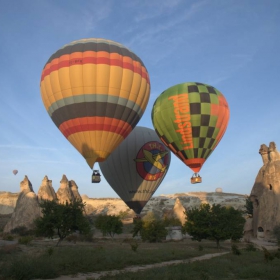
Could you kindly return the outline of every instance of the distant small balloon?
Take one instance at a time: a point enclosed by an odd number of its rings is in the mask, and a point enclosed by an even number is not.
[[[223,192],[222,188],[217,188],[216,187],[215,192],[219,192],[219,193]]]
[[[13,174],[16,175],[18,172],[18,170],[13,170]]]

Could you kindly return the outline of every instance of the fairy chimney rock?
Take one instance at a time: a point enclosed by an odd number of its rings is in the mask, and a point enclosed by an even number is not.
[[[60,203],[65,203],[66,201],[70,202],[74,200],[74,196],[72,190],[71,190],[69,182],[66,176],[64,174],[60,182],[60,186],[58,190],[57,191],[56,195],[59,202]]]
[[[5,226],[3,232],[9,232],[15,228],[23,226],[28,229],[32,229],[34,227],[33,220],[41,216],[41,210],[39,204],[37,195],[33,191],[32,185],[27,176],[25,176],[23,181],[20,184],[20,193],[17,200],[16,204],[15,209],[10,219]]]
[[[179,219],[182,225],[183,224],[186,222],[185,216],[185,213],[184,213],[186,210],[182,204],[179,198],[176,198],[173,210],[174,216],[175,217]]]
[[[269,147],[263,144],[262,143],[261,147],[259,151],[262,157],[264,165],[260,169],[257,175],[255,182],[251,191],[250,198],[253,203],[254,208],[253,211],[253,235],[256,237],[263,236],[263,238],[268,240],[273,237],[271,234],[275,226],[280,224],[280,207],[279,209],[280,201],[280,155],[276,147],[275,142],[270,142]]]
[[[38,197],[39,201],[46,200],[51,200],[49,201],[56,200],[56,198],[57,200],[55,191],[52,186],[52,181],[47,178],[49,177],[45,176],[42,181],[41,185],[38,191]]]
[[[69,185],[70,183],[70,188],[73,194],[75,200],[83,201],[82,200],[82,198],[78,191],[78,187],[74,180],[70,180]]]

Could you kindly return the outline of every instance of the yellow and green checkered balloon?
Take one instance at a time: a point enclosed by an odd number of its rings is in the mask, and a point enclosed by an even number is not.
[[[194,82],[187,82],[170,87],[159,95],[154,104],[152,110],[152,120],[155,130],[165,145],[183,162],[196,173],[200,171],[201,167],[221,140],[226,130],[230,116],[228,104],[223,94],[212,86],[206,84]]]

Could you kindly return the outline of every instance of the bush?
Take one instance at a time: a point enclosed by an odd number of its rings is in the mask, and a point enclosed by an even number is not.
[[[18,241],[19,244],[26,245],[30,244],[33,239],[33,237],[31,236],[23,236],[19,238]]]
[[[34,230],[27,229],[25,226],[21,226],[17,227],[11,230],[11,233],[14,234],[21,236],[25,236],[32,235],[34,234]]]
[[[2,239],[8,241],[13,241],[14,239],[14,237],[10,234],[3,234]]]
[[[231,246],[231,250],[234,255],[241,255],[241,252],[236,244],[234,244]]]
[[[113,238],[115,234],[121,234],[123,231],[123,225],[121,220],[119,216],[109,215],[100,215],[96,218],[95,223],[95,227],[101,231],[103,235],[104,236],[109,235]]]
[[[254,244],[250,243],[251,244],[247,244],[247,246],[245,248],[246,251],[256,251],[257,250]]]
[[[162,240],[165,240],[166,236],[168,233],[168,232],[165,228],[163,221],[159,220],[153,220],[149,222],[144,222],[141,230],[140,231],[141,237],[143,241],[156,242],[162,242]]]

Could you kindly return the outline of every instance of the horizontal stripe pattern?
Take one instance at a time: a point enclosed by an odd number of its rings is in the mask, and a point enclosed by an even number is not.
[[[70,67],[71,65],[91,63],[96,64],[105,64],[115,66],[119,66],[125,69],[129,69],[134,72],[139,74],[146,79],[148,83],[150,83],[148,74],[144,64],[140,58],[130,50],[118,43],[108,40],[103,40],[93,38],[86,40],[80,40],[72,42],[66,45],[53,54],[48,60],[44,67],[41,78],[41,81],[48,75],[53,71],[57,70],[63,67]]]
[[[86,117],[84,118],[78,118],[67,121],[63,123],[59,126],[59,130],[63,133],[63,135],[67,138],[72,134],[79,132],[86,131],[91,131],[95,130],[106,131],[116,133],[120,135],[125,139],[132,130],[132,126],[127,123],[119,120],[106,117]]]
[[[85,102],[83,103],[76,103],[64,106],[54,111],[51,117],[53,121],[56,125],[58,127],[63,123],[72,119],[78,118],[89,117],[106,117],[120,120],[129,123],[133,128],[137,124],[140,119],[139,114],[130,108],[117,104],[108,103],[104,102]],[[93,109],[87,109],[89,108],[95,108]]]
[[[96,64],[104,64],[112,66],[118,66],[122,68],[130,70],[140,75],[141,76],[150,84],[149,78],[148,74],[146,70],[141,64],[137,63],[134,61],[129,62],[125,62],[122,58],[117,59],[113,59],[106,57],[99,57],[98,53],[97,52],[96,57],[87,57],[82,54],[84,53],[81,53],[79,58],[71,58],[73,59],[68,58],[67,60],[53,60],[48,64],[47,64],[43,70],[41,77],[41,81],[43,81],[45,77],[49,75],[54,71],[56,71],[64,67],[69,67],[73,65]]]
[[[81,103],[88,102],[92,103],[93,102],[99,102],[104,103],[106,102],[123,106],[125,106],[139,114],[140,117],[143,113],[141,107],[134,102],[120,97],[110,95],[98,94],[79,94],[81,95],[76,95],[62,99],[59,100],[55,102],[50,106],[48,110],[48,114],[52,117],[52,115],[56,110],[65,106],[66,105],[76,104]]]

